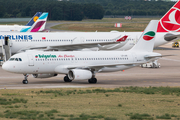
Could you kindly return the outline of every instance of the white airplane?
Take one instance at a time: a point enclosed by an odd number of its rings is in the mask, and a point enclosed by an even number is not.
[[[103,32],[99,33],[93,32],[71,32],[69,33],[65,32],[56,33],[52,32],[44,33],[45,32],[38,33],[40,32],[30,33],[30,32],[25,34],[23,33],[10,33],[6,35],[1,35],[3,34],[1,31],[0,40],[2,40],[2,44],[0,47],[5,44],[5,40],[6,36],[8,39],[6,39],[11,50],[12,55],[13,54],[24,51],[30,49],[35,49],[52,50],[56,50],[60,51],[65,50],[76,50],[86,48],[99,47],[108,44],[114,44],[118,42],[121,42],[119,43],[121,46],[125,45],[127,36],[128,35],[122,34],[111,32],[107,32],[105,35]],[[0,49],[0,53],[2,53],[2,49]]]
[[[123,70],[137,66],[141,64],[155,60],[163,56],[158,53],[153,53],[154,42],[154,38],[156,33],[158,21],[156,19],[155,21],[151,21],[140,38],[137,44],[131,49],[127,51],[67,51],[69,52],[61,51],[63,52],[57,51],[45,51],[47,52],[39,51],[28,51],[23,53],[19,53],[12,56],[8,61],[3,64],[2,68],[7,71],[15,73],[24,74],[25,78],[23,81],[24,85],[28,83],[27,74],[32,74],[36,78],[44,78],[53,77],[59,74],[67,74],[64,78],[64,82],[70,82],[73,80],[88,80],[89,83],[96,83],[97,79],[95,78],[95,74],[99,72],[110,72]]]
[[[34,27],[38,25],[39,24],[41,23],[37,22],[36,22],[39,18],[41,16],[40,20],[42,17],[43,16],[47,15],[47,13],[43,13],[44,14],[46,15],[42,15],[42,13],[43,12],[37,12],[32,18],[25,26],[21,25],[0,25],[0,31],[3,32],[13,32],[11,31],[16,32],[34,32],[34,31],[31,30],[36,29]],[[39,31],[43,31],[45,28],[45,26],[43,26]],[[42,24],[45,24],[46,21],[42,21],[41,19],[41,22],[45,22]],[[37,32],[36,30],[35,33],[36,32]]]

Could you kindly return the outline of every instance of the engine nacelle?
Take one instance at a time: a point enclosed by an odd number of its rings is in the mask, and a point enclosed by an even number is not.
[[[57,76],[57,74],[33,74],[33,77],[36,78],[48,78]]]
[[[86,80],[92,78],[92,72],[88,70],[77,69],[73,69],[68,72],[68,76],[70,80]]]

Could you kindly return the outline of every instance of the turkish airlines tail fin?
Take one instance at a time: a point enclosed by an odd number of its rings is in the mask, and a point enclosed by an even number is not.
[[[176,4],[161,18],[158,24],[157,32],[166,32],[173,31],[180,32],[180,1],[178,0]]]
[[[31,19],[25,26],[32,26],[40,16],[41,16],[42,12],[37,12]]]
[[[158,20],[151,20],[147,27],[146,28],[138,41],[136,45],[132,46],[134,47],[129,50],[132,51],[139,51],[144,52],[142,51],[148,52],[152,52],[154,47],[154,43],[155,39],[154,38],[156,34],[158,24]]]

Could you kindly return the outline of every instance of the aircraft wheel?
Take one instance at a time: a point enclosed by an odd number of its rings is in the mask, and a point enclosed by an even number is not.
[[[96,78],[92,78],[87,81],[90,83],[95,83],[93,84],[97,83],[97,79]]]
[[[24,84],[28,84],[28,80],[23,80],[22,83]]]
[[[73,81],[69,79],[68,76],[65,76],[64,78],[64,82],[71,82]]]

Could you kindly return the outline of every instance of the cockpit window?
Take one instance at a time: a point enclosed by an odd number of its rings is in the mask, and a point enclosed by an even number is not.
[[[10,58],[9,61],[22,61],[22,59],[20,58]]]
[[[9,61],[14,61],[14,58],[10,58]]]

